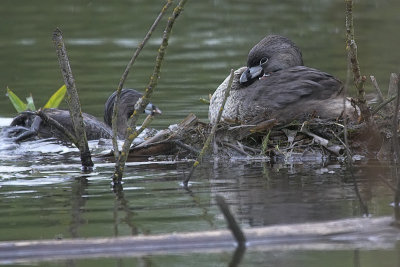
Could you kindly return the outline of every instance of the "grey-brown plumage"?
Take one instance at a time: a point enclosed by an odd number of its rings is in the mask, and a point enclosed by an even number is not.
[[[63,141],[69,141],[69,140],[66,134],[55,127],[45,122],[34,112],[28,112],[21,112],[17,117],[15,117],[10,125],[11,127],[7,130],[10,134],[10,137],[14,136],[16,141],[23,141],[36,136],[40,138],[56,138]],[[93,116],[86,113],[82,113],[85,126],[86,135],[88,140],[96,140],[102,138],[112,138],[112,132],[110,127]],[[75,135],[69,111],[67,110],[51,108],[52,109],[44,109],[43,113],[47,116],[55,120],[59,123],[72,134]]]
[[[268,64],[264,69],[265,73],[273,72],[284,69],[294,66],[303,65],[302,54],[299,48],[289,39],[283,36],[277,35],[269,35],[264,38],[251,49],[248,55],[247,67],[251,67],[255,66],[259,64],[261,59],[266,58],[268,59]]]
[[[54,137],[64,141],[69,141],[67,137],[63,132],[42,120],[35,112],[21,112],[12,122],[8,130],[10,137],[14,137],[16,141],[23,141],[32,137],[37,136],[41,138],[47,138]],[[113,104],[115,100],[115,91],[108,99],[105,105],[104,116],[105,123],[101,122],[95,117],[86,113],[82,113],[84,121],[87,138],[89,140],[96,140],[102,138],[106,138],[108,139],[112,137],[111,121],[113,109]],[[134,89],[122,89],[121,102],[119,106],[119,111],[117,123],[118,135],[119,138],[124,138],[128,118],[133,113],[135,104],[142,95]],[[70,115],[68,110],[56,109],[44,109],[43,112],[49,117],[55,120],[74,135],[74,131]],[[161,113],[161,111],[154,105],[150,103],[146,106],[145,113]]]
[[[295,120],[304,120],[311,115],[323,118],[336,118],[340,116],[343,110],[343,98],[338,96],[342,88],[342,83],[330,74],[311,68],[302,66],[301,52],[294,43],[284,37],[274,35],[266,37],[250,50],[247,67],[241,68],[236,71],[232,88],[223,113],[223,118],[246,123],[254,123],[265,120],[276,119],[283,124]],[[223,94],[227,85],[227,78],[216,90],[210,102],[209,119],[213,124],[216,120],[216,115],[222,102]]]
[[[120,99],[120,103],[118,112],[117,127],[118,134],[120,138],[124,138],[129,117],[131,116],[135,108],[135,105],[138,100],[143,95],[137,91],[133,89],[122,89]],[[116,92],[114,92],[108,99],[105,104],[104,111],[104,122],[112,128],[112,120],[113,108],[116,96]],[[151,103],[149,103],[146,107],[144,111],[147,114],[156,113],[161,115],[161,111],[156,106]]]

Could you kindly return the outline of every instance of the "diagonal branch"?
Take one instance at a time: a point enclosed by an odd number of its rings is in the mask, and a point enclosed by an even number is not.
[[[172,0],[168,0],[155,20],[153,24],[150,28],[142,42],[140,43],[126,67],[126,68],[118,84],[116,97],[114,102],[112,120],[113,139],[114,156],[116,161],[119,156],[119,151],[117,139],[118,139],[117,128],[117,117],[120,100],[121,92],[126,79],[132,66],[136,60],[136,59],[147,42],[150,38],[156,27],[168,8],[172,4]]]
[[[152,95],[153,91],[157,85],[160,74],[161,67],[165,54],[172,28],[177,17],[180,15],[187,0],[181,0],[175,8],[173,12],[171,17],[169,17],[166,27],[164,31],[162,42],[159,49],[153,73],[147,86],[144,95],[138,101],[135,106],[135,109],[128,122],[128,127],[127,129],[125,142],[124,142],[121,153],[116,161],[115,170],[113,176],[113,183],[119,183],[121,182],[124,169],[127,158],[129,154],[129,150],[132,142],[137,135],[135,128],[136,122],[138,118],[138,115],[142,113],[149,102]]]
[[[227,99],[229,96],[233,81],[234,75],[234,71],[235,70],[231,69],[230,76],[227,87],[224,94],[224,98],[218,113],[216,122],[215,123],[212,128],[210,133],[205,142],[202,149],[199,154],[197,159],[194,163],[189,173],[183,182],[183,184],[187,189],[189,181],[193,175],[194,171],[199,165],[200,164],[205,153],[208,149],[210,144],[214,137],[217,129],[217,127],[221,119],[222,115]]]

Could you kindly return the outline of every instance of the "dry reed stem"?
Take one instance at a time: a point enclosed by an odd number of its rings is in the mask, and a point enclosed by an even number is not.
[[[169,18],[163,35],[162,42],[160,46],[156,60],[155,66],[148,85],[147,86],[144,95],[138,101],[135,106],[135,109],[128,122],[125,141],[123,145],[121,153],[117,159],[116,158],[115,168],[113,176],[113,183],[121,183],[125,165],[125,164],[129,154],[129,150],[134,138],[136,138],[138,134],[136,132],[135,127],[138,115],[142,113],[149,102],[151,97],[154,90],[157,85],[160,74],[161,67],[164,57],[168,43],[172,28],[177,17],[180,15],[187,0],[181,0],[175,8],[172,14]]]
[[[194,172],[194,171],[200,164],[205,153],[208,149],[212,140],[214,139],[215,133],[217,129],[217,127],[221,119],[225,104],[229,95],[232,86],[234,75],[234,71],[235,70],[231,69],[229,82],[225,91],[224,98],[218,113],[216,122],[215,123],[212,128],[210,133],[204,144],[202,149],[199,154],[197,159],[194,163],[189,173],[183,182],[184,186],[187,187],[188,183],[192,176]]]
[[[61,30],[57,28],[53,33],[53,41],[56,48],[58,58],[61,71],[65,84],[67,88],[67,96],[66,101],[68,105],[74,130],[75,132],[77,146],[80,152],[80,156],[83,170],[90,171],[94,165],[92,161],[87,139],[86,134],[79,98],[69,61],[65,45],[63,39]]]
[[[115,160],[118,160],[119,154],[118,142],[117,125],[117,117],[120,100],[121,92],[124,84],[129,72],[141,51],[144,47],[147,42],[150,38],[156,27],[168,8],[172,4],[172,0],[168,0],[166,4],[165,4],[157,17],[147,33],[143,40],[136,49],[132,57],[127,65],[125,70],[120,80],[116,91],[117,91],[116,97],[114,102],[112,119],[113,143],[114,154]]]

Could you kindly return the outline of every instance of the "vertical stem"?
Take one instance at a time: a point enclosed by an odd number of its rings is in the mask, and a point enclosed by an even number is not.
[[[395,102],[393,118],[392,125],[392,129],[393,139],[392,137],[393,143],[393,147],[395,155],[395,163],[398,164],[400,159],[400,150],[398,138],[398,118],[400,99],[400,94],[399,96],[400,90],[400,83],[398,83],[397,94],[396,100]]]
[[[353,0],[346,0],[346,48],[348,52],[348,64],[348,69],[343,102],[344,106],[344,139],[346,147],[347,161],[351,177],[353,181],[355,193],[359,201],[361,210],[364,215],[368,215],[369,213],[368,208],[365,204],[359,192],[357,181],[353,171],[352,156],[349,145],[348,141],[348,137],[346,103],[346,99],[348,91],[349,78],[350,68],[353,73],[353,79],[358,92],[357,103],[358,107],[360,108],[361,116],[367,123],[373,123],[372,116],[366,103],[364,85],[366,77],[361,75],[359,64],[357,57],[357,46],[354,37],[354,30],[352,8],[353,4]]]
[[[400,154],[400,150],[398,136],[398,117],[400,101],[400,82],[397,82],[397,95],[395,104],[394,111],[392,126],[393,138],[392,136],[393,143],[393,147],[395,155],[395,159],[396,177],[396,190],[394,200],[395,209],[399,209],[400,193],[400,181],[398,169],[399,168]]]
[[[347,160],[350,161],[349,165],[351,164],[352,156],[349,145],[348,138],[348,127],[347,108],[347,104],[346,106],[348,92],[349,84],[350,84],[351,68],[350,64],[349,55],[347,57],[347,65],[346,80],[344,85],[343,102],[343,111],[344,117],[343,115],[344,133],[344,140],[346,148],[346,150]]]
[[[261,149],[261,156],[265,156],[266,155],[266,151],[268,147],[269,139],[271,132],[271,130],[269,130],[266,136],[263,137]]]
[[[94,164],[91,159],[91,155],[88,144],[86,134],[79,98],[76,87],[75,82],[70,65],[65,45],[63,39],[61,30],[57,28],[53,33],[53,41],[56,48],[58,58],[61,70],[67,89],[67,96],[66,100],[68,105],[72,122],[74,128],[75,134],[80,152],[80,156],[83,170],[91,170]]]
[[[182,11],[185,4],[188,0],[181,0],[175,8],[173,12],[171,17],[169,17],[163,36],[162,43],[159,48],[153,73],[147,86],[144,95],[138,101],[135,106],[135,109],[128,122],[128,127],[126,133],[126,138],[124,143],[122,149],[121,153],[116,162],[115,167],[113,178],[113,183],[120,183],[122,179],[124,169],[127,158],[129,154],[129,150],[132,142],[137,135],[135,128],[136,122],[138,118],[138,115],[142,113],[146,106],[149,102],[152,95],[153,91],[157,85],[160,74],[161,67],[165,54],[172,28],[176,19]]]
[[[354,29],[352,8],[353,8],[353,0],[345,0],[346,6],[346,13],[345,11],[346,19],[346,47],[351,64],[354,78],[354,83],[356,87],[357,91],[357,105],[359,106],[362,118],[364,120],[367,122],[370,122],[372,118],[371,113],[366,102],[364,84],[366,80],[366,77],[361,75],[359,64],[357,56],[357,45],[354,36]]]
[[[118,139],[117,126],[117,117],[120,100],[121,93],[123,86],[131,68],[133,65],[136,59],[147,42],[150,38],[156,27],[168,8],[172,4],[172,0],[168,0],[155,20],[153,24],[150,28],[142,42],[140,43],[126,67],[126,68],[118,84],[116,97],[114,102],[112,120],[113,139],[114,157],[117,162],[119,155],[119,151],[117,139]]]
[[[234,71],[235,70],[231,69],[230,76],[230,78],[226,89],[224,94],[224,98],[218,113],[216,122],[215,123],[212,128],[210,133],[204,144],[202,149],[199,154],[197,159],[194,163],[188,175],[183,182],[184,186],[187,187],[188,183],[192,176],[195,170],[201,162],[203,157],[209,146],[214,137],[218,125],[222,116],[223,110],[231,89],[233,81],[234,75]]]

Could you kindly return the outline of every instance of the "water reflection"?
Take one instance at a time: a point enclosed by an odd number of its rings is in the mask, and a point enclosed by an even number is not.
[[[134,224],[134,215],[136,215],[132,211],[129,206],[129,203],[125,198],[122,184],[116,184],[118,185],[114,185],[113,190],[116,196],[115,201],[113,216],[114,222],[114,236],[119,236],[118,227],[120,223],[120,221],[123,222],[128,225],[131,230],[131,235],[138,235],[139,232],[137,228]],[[118,215],[119,215],[120,211],[123,211],[125,215],[123,219],[119,219]]]
[[[228,266],[230,267],[234,267],[239,266],[241,262],[246,251],[246,248],[243,246],[238,246],[232,255],[231,261],[229,262]]]
[[[105,164],[97,169],[96,175],[66,179],[60,183],[37,185],[36,181],[41,177],[31,178],[31,185],[11,184],[3,183],[1,189],[2,193],[14,191],[24,193],[27,197],[3,202],[1,207],[0,236],[6,239],[26,239],[26,231],[36,233],[31,237],[57,238],[103,236],[118,236],[218,229],[225,228],[225,223],[214,202],[216,194],[223,194],[227,199],[234,214],[244,228],[257,226],[318,221],[362,216],[362,212],[354,190],[354,185],[345,168],[339,165],[292,165],[261,163],[220,162],[215,165],[205,165],[196,171],[190,193],[181,187],[182,171],[189,169],[190,163],[174,164],[169,165],[153,163],[144,165],[139,163],[128,166],[125,183],[120,188],[112,190],[111,181],[112,165]],[[373,217],[392,213],[388,204],[393,195],[371,170],[384,175],[391,171],[384,165],[371,164],[363,166],[356,166],[355,173],[361,195],[369,206]],[[242,262],[248,263],[254,252],[245,253],[239,250],[229,256],[225,254],[221,258],[209,257],[214,261],[230,262],[234,267],[242,256]],[[23,214],[30,223],[26,230],[18,219]],[[39,207],[50,207],[45,209],[44,218],[35,218]],[[141,259],[147,262],[158,262],[157,257]],[[266,253],[256,255],[257,260],[265,259]],[[53,175],[65,169],[53,170]],[[36,200],[29,197],[36,195],[41,197]],[[274,258],[280,262],[284,262],[282,257]],[[48,227],[48,222],[53,221],[52,227]],[[4,217],[5,213],[14,215]],[[20,226],[15,229],[14,223]],[[322,167],[329,171],[321,171]],[[60,212],[65,214],[59,218]],[[178,258],[172,257],[172,262]]]
[[[364,166],[357,166],[354,176],[356,180],[356,185],[348,170],[344,166],[336,165],[317,166],[303,165],[294,165],[290,168],[285,168],[281,165],[266,166],[269,163],[251,163],[233,167],[234,163],[227,166],[216,166],[210,180],[212,192],[222,192],[237,215],[245,225],[254,226],[270,225],[284,223],[315,221],[327,219],[337,219],[344,216],[363,216],[366,212],[363,206],[369,206],[372,214],[381,209],[376,206],[376,196],[383,194],[390,198],[390,189],[386,187],[376,175],[378,172],[381,176],[390,171],[386,164],[374,165],[370,162]],[[321,167],[330,170],[321,175],[320,171]],[[385,210],[390,213],[390,208],[386,206]]]
[[[71,218],[69,230],[70,236],[75,238],[80,237],[79,230],[80,226],[86,224],[87,222],[83,217],[85,209],[85,205],[87,200],[86,196],[88,195],[88,182],[87,178],[83,176],[83,177],[74,178],[74,182],[71,186]]]

